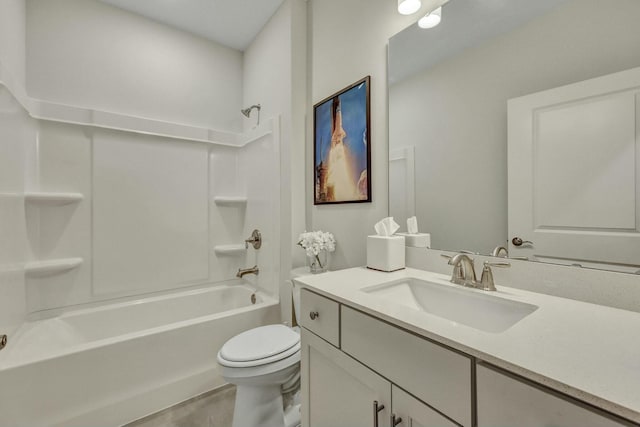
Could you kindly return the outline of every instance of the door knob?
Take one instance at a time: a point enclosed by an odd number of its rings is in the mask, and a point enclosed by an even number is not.
[[[523,244],[527,244],[531,245],[534,243],[531,241],[521,239],[523,238],[518,237],[514,237],[511,242],[512,242],[513,245],[519,247],[523,245]]]

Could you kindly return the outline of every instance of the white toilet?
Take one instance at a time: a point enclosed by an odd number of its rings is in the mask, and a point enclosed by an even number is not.
[[[218,352],[217,360],[222,369],[222,374],[227,382],[237,385],[233,422],[233,427],[294,427],[300,425],[300,405],[295,402],[287,408],[286,413],[283,407],[283,395],[296,391],[299,387],[300,373],[300,336],[298,331],[281,324],[257,327],[239,334],[227,341]],[[294,309],[298,315],[299,291],[294,285],[293,290]],[[291,277],[297,277],[301,275],[294,270]]]

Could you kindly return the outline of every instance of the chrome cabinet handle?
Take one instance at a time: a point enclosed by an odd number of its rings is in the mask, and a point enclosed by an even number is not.
[[[402,422],[402,418],[401,417],[397,417],[396,414],[392,414],[391,417],[391,427],[395,427],[396,426]]]
[[[312,311],[312,313],[311,311],[309,315],[311,319],[311,320],[315,320],[315,319],[319,318],[319,312],[317,311]]]
[[[386,407],[382,404],[380,404],[377,400],[373,402],[373,426],[375,427],[379,427],[379,425],[378,414]]]
[[[523,240],[523,239],[519,237],[515,237],[512,239],[512,243],[513,245],[518,247],[524,245],[522,244],[527,244],[531,245],[534,243],[531,241]]]

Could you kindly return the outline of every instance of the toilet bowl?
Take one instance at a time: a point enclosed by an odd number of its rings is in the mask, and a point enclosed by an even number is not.
[[[300,376],[300,335],[294,330],[284,325],[276,324],[251,329],[233,337],[225,343],[218,353],[217,358],[225,380],[237,386],[233,422],[233,427],[263,426],[268,427],[291,427],[299,424],[299,408],[292,408],[293,416],[286,414],[283,408],[283,393],[297,388]]]

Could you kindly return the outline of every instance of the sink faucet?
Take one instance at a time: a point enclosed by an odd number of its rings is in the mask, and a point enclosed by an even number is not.
[[[477,280],[474,265],[474,260],[464,253],[459,253],[451,257],[445,256],[449,259],[448,264],[454,266],[451,282],[460,285],[474,287],[477,285]]]
[[[253,266],[253,267],[245,269],[239,269],[236,275],[236,277],[241,278],[245,275],[248,274],[253,274],[258,275],[259,273],[259,269],[257,265]]]
[[[482,270],[481,280],[477,282],[474,265],[474,260],[464,253],[459,253],[453,256],[443,254],[442,256],[449,259],[448,264],[454,266],[452,277],[450,281],[455,284],[471,287],[488,291],[496,291],[493,275],[491,267],[501,267],[503,268],[510,267],[510,263],[504,262],[493,262],[485,261]]]
[[[509,256],[508,250],[506,247],[502,246],[498,246],[493,249],[493,250],[491,254],[493,257],[501,257],[508,258]]]

